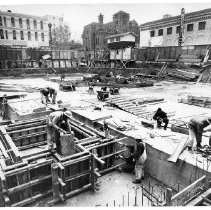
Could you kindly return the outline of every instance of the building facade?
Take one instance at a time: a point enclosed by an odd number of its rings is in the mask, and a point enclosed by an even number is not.
[[[109,49],[110,57],[111,60],[130,60],[131,58],[131,50],[134,46],[135,48],[135,43],[137,35],[135,33],[131,32],[126,32],[128,33],[116,34],[118,35],[113,35],[106,37],[108,49]]]
[[[145,23],[140,25],[140,47],[169,46],[178,46],[179,32],[180,31],[181,15],[171,17],[171,16],[167,15],[162,19]],[[198,11],[185,14],[184,19],[184,29],[182,33],[182,45],[206,45],[211,44],[211,9],[207,9]]]
[[[123,11],[119,11],[113,15],[113,20],[112,22],[104,23],[103,20],[103,16],[101,13],[98,17],[98,22],[93,22],[86,26],[84,28],[82,36],[85,53],[89,58],[102,58],[105,54],[107,50],[107,45],[105,37],[112,35],[124,33],[129,32],[133,32],[137,34],[136,41],[137,45],[139,42],[139,28],[138,23],[134,20],[130,21],[130,15],[127,13]]]
[[[5,45],[17,47],[48,47],[49,45],[49,31],[46,19],[42,17],[28,15],[24,14],[14,13],[10,11],[5,12],[1,11],[0,12],[0,45]]]

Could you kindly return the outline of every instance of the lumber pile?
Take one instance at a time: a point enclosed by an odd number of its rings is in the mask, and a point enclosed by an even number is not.
[[[197,56],[198,55],[190,54],[184,54],[179,57],[179,62],[190,63],[198,63],[202,62],[202,59]]]
[[[177,69],[172,69],[168,71],[168,75],[172,77],[176,77],[177,78],[188,81],[195,81],[199,76],[199,74],[194,72],[190,72],[185,70]]]
[[[204,68],[198,80],[196,81],[199,82],[211,82],[211,68],[210,67],[206,67],[205,70]]]
[[[196,96],[188,95],[187,98],[181,98],[178,102],[187,104],[192,105],[198,106],[206,108],[211,108],[211,98],[209,97]]]
[[[110,99],[107,103],[120,109],[135,115],[138,116],[139,116],[148,120],[151,120],[155,112],[156,111],[150,111],[146,109],[146,105],[144,104],[148,104],[163,103],[165,99],[161,98],[149,97],[145,97],[138,99],[129,99],[121,97],[114,97]],[[169,115],[167,116],[172,116],[172,114],[174,115],[174,113],[167,113]]]

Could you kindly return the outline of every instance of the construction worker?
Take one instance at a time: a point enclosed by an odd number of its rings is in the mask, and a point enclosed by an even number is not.
[[[158,108],[156,112],[153,117],[154,120],[157,120],[157,127],[160,128],[162,123],[164,123],[164,130],[166,130],[168,125],[169,121],[167,117],[167,115],[164,111],[163,112],[161,108]]]
[[[194,150],[193,149],[194,140],[196,140],[196,146],[197,148],[201,148],[202,137],[202,133],[209,131],[211,131],[211,116],[207,117],[202,116],[200,117],[195,117],[191,119],[190,120],[188,124],[189,131],[188,146],[188,150],[190,151]],[[211,145],[211,137],[210,135],[209,142],[210,147]]]
[[[65,107],[62,111],[58,111],[52,112],[49,116],[47,120],[47,135],[48,149],[52,152],[54,148],[54,143],[56,143],[56,148],[58,153],[60,153],[61,148],[60,137],[60,132],[64,133],[65,134],[70,132],[71,130],[71,129],[68,118],[72,116],[71,113],[67,112],[67,110]]]
[[[41,97],[41,102],[46,105],[49,101],[49,96],[48,98],[49,92],[50,91],[46,88],[42,88],[40,89]]]
[[[57,92],[54,88],[48,87],[47,88],[49,92],[49,94],[52,100],[52,104],[55,104],[56,102]]]
[[[7,112],[6,114],[7,110],[7,100],[6,96],[8,95],[4,94],[3,96],[2,105],[2,118],[3,120],[6,118]]]
[[[127,157],[122,156],[123,160],[124,158],[126,163],[125,166],[121,169],[123,169],[123,171],[128,173],[132,173],[134,172],[135,164],[134,155],[134,151],[135,149],[133,145],[124,145],[129,149],[130,153]]]
[[[147,158],[147,156],[145,146],[141,139],[136,139],[136,143],[137,143],[136,149],[134,154],[135,168],[135,180],[132,182],[136,184],[138,183],[141,183],[141,179],[144,179],[144,164]]]

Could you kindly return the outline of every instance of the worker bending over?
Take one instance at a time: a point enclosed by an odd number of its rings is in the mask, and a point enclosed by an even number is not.
[[[135,180],[132,182],[136,184],[138,183],[141,183],[141,179],[144,179],[144,164],[147,158],[146,149],[144,144],[141,139],[136,139],[137,145],[136,150],[134,154],[135,168]]]
[[[156,112],[153,117],[154,120],[157,120],[157,127],[160,128],[162,123],[164,123],[164,130],[166,130],[168,125],[169,121],[167,117],[167,115],[164,111],[163,112],[161,108],[158,108]]]
[[[52,104],[55,104],[56,102],[57,92],[54,88],[48,87],[47,88],[49,92],[49,94],[52,100]]]
[[[48,94],[49,96],[49,90],[46,88],[42,88],[40,89],[41,97],[41,102],[46,105],[49,101]]]
[[[204,117],[195,117],[191,119],[190,120],[188,124],[189,131],[188,146],[188,150],[192,151],[193,149],[194,140],[196,140],[196,146],[197,148],[201,148],[202,137],[202,133],[204,133],[208,131],[211,131],[211,115],[210,117],[206,117],[202,116]],[[211,147],[211,135],[209,138],[209,144]]]
[[[72,116],[71,113],[67,112],[67,109],[65,108],[61,111],[56,111],[51,113],[48,118],[47,123],[47,135],[48,149],[52,152],[54,148],[53,146],[55,142],[56,144],[57,152],[60,153],[61,149],[60,136],[60,132],[64,133],[65,134],[69,133],[71,130],[71,129],[68,118]]]

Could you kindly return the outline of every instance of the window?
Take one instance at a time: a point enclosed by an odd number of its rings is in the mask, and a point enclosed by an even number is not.
[[[9,31],[5,30],[5,38],[8,39],[8,32]]]
[[[14,17],[11,17],[11,26],[14,27],[15,27],[15,21]]]
[[[193,31],[193,24],[187,24],[187,31]]]
[[[205,30],[206,22],[207,21],[202,21],[204,22],[199,22],[198,26],[198,30]]]
[[[4,19],[4,25],[7,26],[7,21],[5,16]]]
[[[158,32],[158,36],[162,36],[163,34],[163,29],[159,29]]]
[[[33,20],[34,29],[37,29],[37,24],[36,20]]]
[[[0,15],[0,26],[2,26],[2,17]]]
[[[23,31],[20,31],[20,36],[21,40],[24,40],[24,36]]]
[[[28,39],[30,42],[31,40],[31,33],[29,32],[27,33]]]
[[[150,37],[154,37],[155,35],[155,31],[153,30],[154,31],[150,31]]]
[[[116,41],[120,41],[120,37],[116,37]]]
[[[35,41],[38,41],[38,35],[36,31],[35,34]]]
[[[4,34],[3,29],[0,29],[0,38],[3,39],[4,39]]]
[[[19,18],[19,24],[20,28],[23,28],[22,19],[23,18]]]
[[[167,28],[167,34],[172,34],[172,27],[168,27],[170,28]]]
[[[40,29],[43,30],[43,21],[40,21]]]
[[[44,33],[41,33],[41,36],[43,42],[44,40]]]
[[[182,27],[178,26],[176,28],[176,33],[177,35],[180,31],[180,28]]]
[[[114,38],[112,38],[111,37],[110,42],[114,42]]]
[[[30,23],[29,19],[26,20],[27,28],[28,29],[30,29]]]
[[[13,30],[13,40],[16,40],[16,32],[17,31]]]

